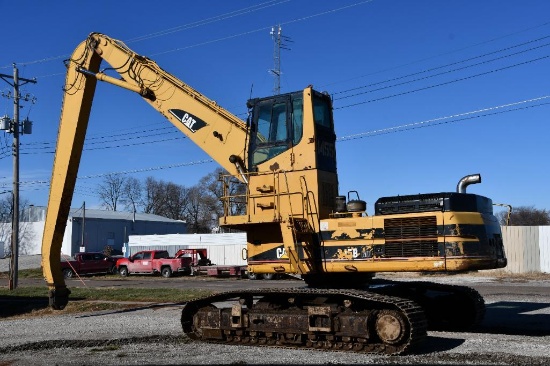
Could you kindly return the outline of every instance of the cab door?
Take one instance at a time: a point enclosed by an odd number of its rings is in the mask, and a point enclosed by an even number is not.
[[[82,274],[93,273],[94,269],[93,260],[93,255],[88,253],[84,253],[80,255],[79,265],[80,265],[79,273]]]
[[[133,271],[136,272],[152,272],[153,268],[152,256],[152,252],[140,252],[134,257],[133,266]]]
[[[111,265],[107,263],[105,254],[99,253],[94,253],[93,256],[93,272],[95,273],[99,273],[108,271]]]

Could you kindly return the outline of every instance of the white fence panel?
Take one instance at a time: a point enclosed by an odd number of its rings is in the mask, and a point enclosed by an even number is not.
[[[539,238],[540,260],[540,268],[541,272],[550,273],[550,226],[539,226]]]
[[[504,270],[508,272],[517,273],[539,272],[541,270],[539,248],[539,226],[502,226],[502,232],[505,251],[508,261],[508,265]]]

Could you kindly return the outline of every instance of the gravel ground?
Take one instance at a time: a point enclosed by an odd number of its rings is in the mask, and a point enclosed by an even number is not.
[[[156,306],[127,311],[108,311],[76,315],[64,315],[27,319],[5,320],[0,322],[3,333],[0,349],[0,365],[105,365],[222,364],[438,364],[550,365],[548,353],[550,346],[550,336],[525,336],[487,333],[462,333],[430,332],[426,344],[419,350],[419,354],[404,356],[379,356],[340,352],[308,351],[284,349],[218,345],[193,342],[182,336],[179,322],[180,306]]]
[[[430,332],[424,346],[414,355],[398,356],[367,355],[345,352],[308,351],[277,348],[219,345],[194,342],[182,335],[179,319],[182,305],[166,304],[146,305],[135,309],[116,311],[105,311],[81,314],[65,314],[23,319],[0,319],[0,327],[3,336],[0,341],[0,366],[9,365],[160,365],[187,364],[411,364],[536,365],[550,365],[550,280],[528,281],[529,286],[538,288],[537,295],[530,295],[528,290],[520,294],[496,291],[485,297],[489,311],[485,320],[478,332],[464,333]],[[466,276],[443,278],[429,276],[432,281],[465,283],[473,286],[485,284],[490,287],[493,277]],[[521,287],[525,282],[509,283],[512,289]],[[33,261],[29,258],[20,261],[20,268]],[[3,264],[0,259],[0,271],[4,271]]]

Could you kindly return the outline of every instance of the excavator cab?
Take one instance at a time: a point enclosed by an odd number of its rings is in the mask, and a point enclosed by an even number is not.
[[[335,137],[332,113],[332,103],[328,94],[318,92],[312,89],[305,89],[311,91],[304,96],[304,91],[300,91],[263,98],[250,99],[246,104],[249,109],[250,143],[249,141],[248,170],[257,172],[260,164],[272,159],[300,144],[304,136],[304,120],[304,99],[307,98],[307,106],[311,105],[315,130],[315,137],[310,136],[308,142],[317,142],[316,147],[321,147],[317,152],[318,167],[323,170],[335,172],[336,168],[335,151],[334,147]]]

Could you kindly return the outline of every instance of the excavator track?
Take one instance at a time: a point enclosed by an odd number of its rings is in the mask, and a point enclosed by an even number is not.
[[[305,288],[292,288],[288,289],[256,289],[225,292],[190,301],[183,307],[181,319],[183,330],[191,339],[217,343],[251,345],[304,349],[313,349],[394,355],[412,352],[425,339],[427,332],[427,322],[422,308],[411,300],[360,290],[313,289]],[[214,303],[223,303],[224,307],[216,307]]]
[[[419,304],[423,309],[427,319],[429,330],[448,331],[465,331],[474,329],[482,323],[485,313],[485,303],[483,298],[475,289],[466,286],[445,284],[422,281],[402,282],[387,280],[372,282],[380,287],[371,286],[370,291],[390,296],[397,296],[411,300]]]

